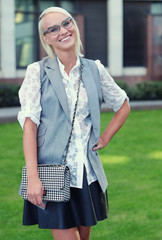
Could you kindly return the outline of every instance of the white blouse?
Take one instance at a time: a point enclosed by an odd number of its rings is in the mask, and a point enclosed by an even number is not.
[[[75,121],[74,128],[71,140],[71,143],[67,159],[67,163],[70,169],[71,175],[71,187],[83,188],[82,187],[83,174],[84,164],[86,168],[88,184],[94,182],[97,178],[87,157],[87,149],[88,141],[90,136],[90,132],[92,124],[90,117],[89,110],[87,93],[85,87],[81,81],[78,106]],[[40,88],[40,66],[38,62],[36,62],[28,66],[26,73],[25,78],[21,87],[19,91],[19,97],[21,105],[21,110],[18,114],[18,120],[22,128],[23,128],[26,117],[30,117],[33,122],[39,126],[40,122],[40,116],[42,108],[41,109],[40,100],[41,95]],[[116,84],[100,61],[96,60],[95,62],[99,70],[101,89],[104,101],[116,112],[120,109],[124,102],[124,100],[128,98],[125,92]],[[79,75],[80,60],[78,58],[75,66],[73,67],[68,76],[64,69],[64,65],[58,60],[59,66],[66,92],[69,106],[70,115],[72,120],[73,115],[74,107],[76,100],[78,81],[80,76]]]

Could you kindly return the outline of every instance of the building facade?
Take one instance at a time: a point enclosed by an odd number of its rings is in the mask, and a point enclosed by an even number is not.
[[[137,81],[162,79],[162,1],[114,0],[102,0],[98,1],[84,0],[54,0],[0,0],[0,83],[21,83],[24,77],[25,71],[27,65],[42,58],[45,54],[39,41],[38,30],[37,28],[39,15],[45,8],[53,6],[59,6],[64,8],[72,14],[78,23],[80,30],[84,48],[85,57],[93,59],[100,59],[102,63],[106,66],[113,77],[120,79],[124,79],[131,82]]]

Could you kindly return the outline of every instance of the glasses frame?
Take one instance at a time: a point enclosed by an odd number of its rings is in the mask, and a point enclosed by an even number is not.
[[[55,25],[48,27],[48,28],[43,34],[44,36],[49,33],[50,34],[52,35],[52,36],[56,36],[60,31],[61,27],[65,28],[63,29],[68,29],[72,27],[74,23],[73,22],[73,21],[72,17],[69,17],[65,19],[65,20],[64,19],[60,25]],[[51,29],[54,27],[58,27],[58,32],[55,34],[53,34],[55,35],[51,34],[52,33],[54,32],[50,32],[50,28]],[[69,21],[73,24],[69,26],[71,27],[66,27],[63,25],[66,20],[67,22],[67,20],[71,20]]]

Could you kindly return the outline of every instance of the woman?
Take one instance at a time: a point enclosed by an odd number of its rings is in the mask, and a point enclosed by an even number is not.
[[[95,61],[89,60],[82,58],[81,49],[82,47],[78,28],[75,21],[69,13],[62,8],[52,7],[47,9],[41,14],[39,24],[39,31],[42,44],[49,57],[39,62],[36,62],[28,66],[25,78],[20,90],[19,94],[21,105],[21,110],[18,115],[18,119],[24,131],[23,138],[23,143],[28,179],[28,199],[24,203],[24,208],[23,225],[29,225],[38,224],[40,228],[44,228],[51,229],[54,240],[86,240],[90,239],[91,226],[95,225],[100,220],[108,218],[108,206],[106,189],[108,184],[106,178],[97,150],[104,148],[123,124],[128,116],[130,111],[127,97],[124,91],[118,87],[102,65],[99,60]],[[67,143],[71,128],[71,122],[77,97],[78,82],[81,77],[79,99],[67,161],[71,175],[71,197],[70,201],[61,203],[55,202],[42,202],[42,197],[44,188],[39,178],[37,170],[37,163],[43,164],[50,163],[62,164],[61,160],[65,153]],[[116,113],[107,127],[100,137],[100,106],[102,102],[102,97]],[[81,61],[83,66],[82,74],[80,74]]]

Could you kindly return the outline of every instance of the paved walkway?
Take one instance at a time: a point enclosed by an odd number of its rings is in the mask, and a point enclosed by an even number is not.
[[[147,110],[151,109],[149,110],[158,109],[162,109],[162,100],[157,100],[153,101],[130,101],[130,105],[132,110],[144,110],[149,109]],[[112,110],[108,108],[106,104],[103,103],[102,106],[102,112],[110,111]]]
[[[17,119],[17,115],[20,109],[20,107],[10,107],[8,108],[0,108],[0,124],[2,123],[15,122]]]
[[[5,123],[13,122],[17,121],[17,115],[20,109],[20,107],[10,107],[8,108],[0,108],[0,124]],[[153,109],[162,109],[162,100],[158,100],[160,101],[131,101],[130,104],[132,110],[136,110]],[[101,111],[103,112],[112,111],[112,110],[108,108],[106,104],[103,104],[102,107]]]

